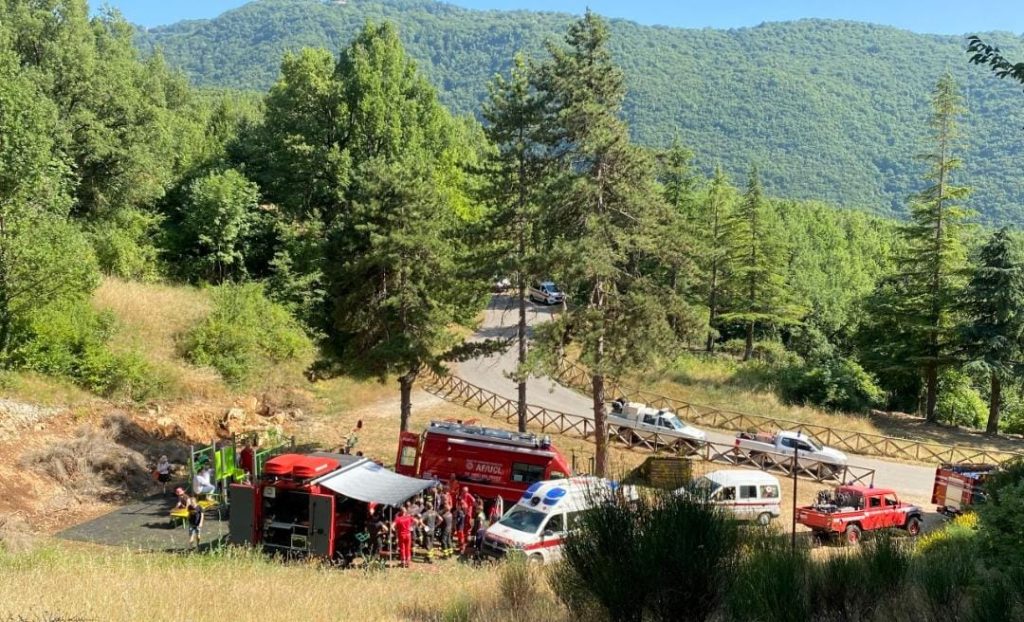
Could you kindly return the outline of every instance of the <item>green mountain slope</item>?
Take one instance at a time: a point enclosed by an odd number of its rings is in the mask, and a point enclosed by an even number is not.
[[[729,30],[693,30],[645,26],[616,19],[613,23],[613,48],[629,79],[627,112],[637,139],[649,145],[666,145],[677,135],[697,153],[699,164],[708,171],[720,160],[734,179],[741,179],[751,162],[759,163],[769,192],[790,198],[815,198],[885,214],[902,214],[906,198],[921,186],[922,164],[914,159],[925,137],[929,94],[942,71],[950,70],[961,86],[971,115],[965,120],[967,147],[962,181],[976,189],[970,203],[986,222],[1024,222],[1024,181],[1019,174],[1024,122],[1024,95],[1012,84],[998,81],[983,68],[968,66],[961,37],[922,35],[887,27],[848,22],[808,20]],[[350,0],[345,4],[306,0],[259,0],[212,20],[184,22],[139,34],[142,47],[160,46],[169,62],[184,69],[196,84],[262,90],[274,82],[282,53],[306,46],[325,46],[336,52],[365,20],[390,19],[398,25],[407,47],[441,91],[444,102],[459,113],[477,113],[487,79],[506,68],[516,50],[538,53],[545,40],[560,37],[573,16],[551,13],[473,11],[425,0]],[[1024,39],[1005,33],[990,35],[1011,59],[1024,59]]]

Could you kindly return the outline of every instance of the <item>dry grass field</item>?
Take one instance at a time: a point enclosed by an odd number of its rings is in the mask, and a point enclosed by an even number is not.
[[[372,573],[326,567],[316,563],[281,563],[250,552],[227,549],[209,554],[185,554],[145,553],[52,543],[19,555],[0,555],[0,619],[23,617],[32,620],[103,620],[109,622],[231,620],[235,622],[290,622],[301,620],[415,621],[488,619],[496,622],[513,619],[500,602],[499,572],[450,560],[430,566],[419,564],[410,569],[391,568]],[[537,585],[546,620],[560,620],[560,608],[537,570]]]

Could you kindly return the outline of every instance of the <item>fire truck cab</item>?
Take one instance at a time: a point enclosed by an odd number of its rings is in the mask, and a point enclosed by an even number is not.
[[[283,454],[267,461],[261,479],[253,484],[235,484],[230,487],[232,509],[229,520],[229,539],[232,543],[259,546],[266,551],[290,556],[309,555],[327,558],[345,558],[357,549],[356,534],[369,528],[370,504],[395,507],[431,486],[432,482],[401,476],[363,457],[324,452],[309,454]],[[383,506],[376,511],[385,512]]]
[[[515,503],[532,484],[541,481],[566,478],[572,474],[570,466],[564,456],[546,439],[531,433],[522,433],[445,421],[432,421],[422,435],[404,431],[400,437],[396,466],[397,473],[414,477],[471,484],[473,492],[486,499],[500,497],[510,505]]]

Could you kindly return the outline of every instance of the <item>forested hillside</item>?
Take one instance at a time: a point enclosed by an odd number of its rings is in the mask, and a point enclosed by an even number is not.
[[[686,30],[612,21],[611,51],[626,74],[628,92],[624,109],[635,139],[649,146],[667,146],[676,135],[696,152],[698,165],[708,174],[718,161],[733,178],[740,178],[751,161],[761,163],[766,192],[790,198],[817,199],[885,214],[905,214],[907,197],[918,189],[923,166],[913,157],[921,152],[930,93],[941,73],[949,69],[964,90],[969,113],[964,121],[967,148],[962,178],[975,190],[969,203],[988,222],[1024,222],[1024,183],[1018,174],[1023,113],[1019,89],[965,63],[964,42],[960,37],[920,35],[888,27],[846,22],[808,20],[732,30]],[[438,91],[441,101],[458,113],[479,114],[487,79],[508,68],[513,54],[521,48],[534,56],[543,52],[543,42],[562,33],[573,17],[554,13],[471,11],[428,0],[358,0],[339,5],[312,0],[260,0],[209,21],[184,22],[139,35],[138,41],[145,49],[162,48],[170,65],[181,67],[196,84],[265,90],[276,78],[282,53],[306,46],[324,46],[335,52],[345,47],[366,19],[394,21],[408,50]],[[1005,33],[986,37],[1000,44],[1010,58],[1024,58],[1024,41]]]

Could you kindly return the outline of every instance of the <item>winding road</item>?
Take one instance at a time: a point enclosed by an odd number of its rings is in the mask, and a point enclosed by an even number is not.
[[[875,486],[891,488],[913,501],[926,504],[930,499],[935,467],[849,454],[851,465],[875,470]],[[516,367],[517,350],[513,347],[502,354],[472,360],[458,365],[457,375],[475,385],[509,399],[517,400],[517,386],[509,377]],[[548,378],[529,378],[527,393],[529,404],[593,419],[592,403],[589,398]],[[475,335],[474,339],[499,338],[515,338],[518,313],[515,298],[503,295],[494,295],[486,310],[484,320]],[[560,309],[531,303],[527,313],[528,324],[533,325],[550,319]],[[709,441],[731,443],[735,437],[734,433],[707,430]]]

